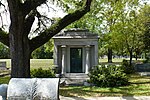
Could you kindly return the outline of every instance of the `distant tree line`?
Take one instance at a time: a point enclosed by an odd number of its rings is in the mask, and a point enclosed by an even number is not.
[[[49,42],[45,44],[38,48],[32,53],[31,58],[36,59],[53,59],[53,41],[50,40]],[[6,46],[4,44],[0,43],[0,59],[10,59],[10,49]]]
[[[150,3],[149,5],[146,1],[143,3],[141,3],[140,0],[96,0],[91,7],[92,8],[90,12],[80,20],[68,26],[67,28],[88,28],[89,30],[99,34],[100,37],[99,42],[99,57],[103,57],[107,55],[108,59],[108,62],[112,62],[112,58],[116,56],[117,57],[129,57],[130,59],[130,64],[131,64],[133,57],[137,59],[138,58],[142,55],[145,55],[146,58],[150,52]],[[77,3],[73,4],[77,6]]]

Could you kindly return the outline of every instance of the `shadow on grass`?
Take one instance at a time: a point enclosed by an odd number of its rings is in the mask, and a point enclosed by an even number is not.
[[[66,97],[60,96],[60,100],[88,100],[81,97]]]
[[[95,97],[111,96],[134,96],[134,93],[128,91],[132,91],[132,89],[126,88],[108,88],[92,87],[79,86],[81,87],[70,86],[72,87],[61,87],[60,90],[60,95],[66,96],[69,97],[74,97],[78,96],[83,97],[92,97],[90,96]]]
[[[135,97],[127,97],[123,96],[122,98],[126,100],[138,100],[140,99],[136,99]]]
[[[146,96],[150,95],[150,90],[149,83],[150,85],[150,80],[147,80],[142,82],[142,78],[139,79],[141,79],[138,83],[138,80],[137,80],[133,82],[131,82],[131,84],[127,86],[117,87],[103,88],[92,86],[94,87],[78,86],[65,86],[60,88],[60,95],[70,97],[97,97],[112,96],[116,97],[117,96],[123,96],[127,97],[128,96],[134,100],[137,100],[136,99],[136,98],[134,99],[134,96]]]
[[[134,83],[130,83],[133,84],[150,84],[150,82],[132,82]]]

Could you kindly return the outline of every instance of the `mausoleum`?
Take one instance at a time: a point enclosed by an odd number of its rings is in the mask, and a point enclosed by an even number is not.
[[[89,31],[84,29],[85,30],[79,29],[72,29],[70,30],[65,30],[61,32],[55,36],[53,37],[54,41],[54,65],[58,67],[59,73],[64,75],[68,73],[79,73],[88,74],[90,69],[94,66],[97,65],[98,65],[98,35],[93,33]]]

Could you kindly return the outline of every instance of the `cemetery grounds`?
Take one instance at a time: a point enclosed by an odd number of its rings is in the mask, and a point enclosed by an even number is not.
[[[129,80],[131,83],[130,85],[126,86],[118,87],[102,88],[94,86],[61,86],[60,88],[60,92],[59,94],[63,96],[72,97],[93,97],[110,96],[149,96],[150,94],[150,76],[141,76],[138,74],[131,74],[133,75],[129,75]],[[51,59],[31,59],[31,70],[34,69],[38,69],[36,68],[42,67],[43,69],[47,69],[53,66],[53,60]],[[3,73],[10,73],[10,71],[0,71],[0,80],[0,84],[5,84],[9,82],[10,78],[10,76],[8,75],[1,75]],[[0,59],[0,61],[6,61],[7,63],[7,67],[10,68],[10,59]],[[123,60],[121,59],[113,59],[114,62],[120,62]],[[106,59],[104,59],[102,60],[99,61],[106,62]]]

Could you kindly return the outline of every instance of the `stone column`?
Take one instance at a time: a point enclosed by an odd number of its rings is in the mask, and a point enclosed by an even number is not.
[[[57,59],[58,53],[58,48],[56,44],[54,44],[54,65],[57,66],[58,64],[58,57]]]
[[[62,69],[61,74],[64,74],[65,73],[66,61],[66,45],[63,45],[61,46],[62,50]]]
[[[90,63],[90,45],[88,45],[84,48],[86,49],[86,54],[85,67],[85,74],[88,74],[89,73]]]
[[[98,57],[98,41],[96,45],[93,46],[95,47],[94,56],[96,58],[94,60],[95,60],[95,65],[94,66],[97,66],[99,61],[99,57]],[[94,67],[92,66],[92,67]]]

